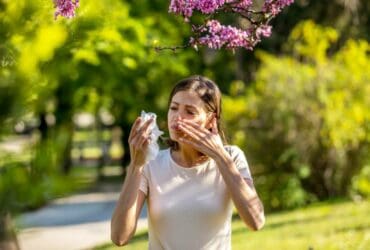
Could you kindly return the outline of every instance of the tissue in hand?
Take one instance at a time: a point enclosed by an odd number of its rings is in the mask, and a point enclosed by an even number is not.
[[[142,111],[141,114],[141,124],[143,124],[148,120],[153,117],[153,120],[149,126],[150,136],[150,142],[148,146],[148,149],[146,157],[146,162],[148,162],[151,160],[155,159],[159,151],[159,146],[157,142],[158,141],[158,137],[163,134],[163,132],[159,130],[158,125],[157,127],[156,117],[157,117],[155,113],[148,112]]]

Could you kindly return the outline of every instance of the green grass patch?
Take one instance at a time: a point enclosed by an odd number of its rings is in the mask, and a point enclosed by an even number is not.
[[[254,232],[247,229],[238,216],[234,216],[232,227],[233,228],[232,239],[232,246],[234,250],[283,250],[290,249],[294,250],[298,249],[327,250],[340,250],[344,249],[359,250],[365,250],[370,244],[370,201],[354,202],[350,201],[323,202],[311,205],[307,207],[299,209],[269,214],[266,217],[266,224],[262,230]],[[124,249],[133,250],[147,249],[148,236],[146,231],[142,231],[136,233],[129,245],[125,246]],[[120,249],[112,244],[108,243],[94,248],[96,250],[105,250]]]

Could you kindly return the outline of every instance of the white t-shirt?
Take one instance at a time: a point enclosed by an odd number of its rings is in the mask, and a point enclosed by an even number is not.
[[[140,185],[140,190],[144,192],[147,197],[148,211],[149,250],[197,250],[201,249],[208,250],[227,250],[231,249],[231,231],[232,201],[220,172],[214,160],[211,159],[204,163],[190,168],[186,168],[179,165],[173,160],[170,153],[170,148],[159,152],[158,156],[144,167]],[[248,164],[245,156],[242,150],[236,146],[225,146],[225,148],[230,154],[242,177],[252,180]]]

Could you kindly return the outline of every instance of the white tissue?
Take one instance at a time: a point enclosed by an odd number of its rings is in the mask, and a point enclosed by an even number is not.
[[[148,149],[146,157],[146,162],[148,162],[151,160],[155,159],[159,151],[159,146],[157,142],[159,137],[159,136],[163,134],[163,132],[159,130],[156,120],[157,116],[155,113],[150,112],[146,113],[145,111],[141,111],[141,124],[143,124],[152,117],[154,118],[150,125],[149,126],[150,136],[149,134],[150,140],[150,142],[148,146]]]

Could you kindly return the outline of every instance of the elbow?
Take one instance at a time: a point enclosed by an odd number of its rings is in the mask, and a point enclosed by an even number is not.
[[[128,233],[124,231],[118,231],[114,229],[111,229],[111,241],[117,246],[123,246],[128,244],[133,234],[132,233]]]
[[[258,231],[262,229],[265,224],[265,216],[262,214],[261,216],[257,218],[251,226],[251,229],[254,231]]]
[[[115,245],[120,247],[128,244],[129,239],[127,238],[117,237],[112,235],[111,238],[112,241]]]

